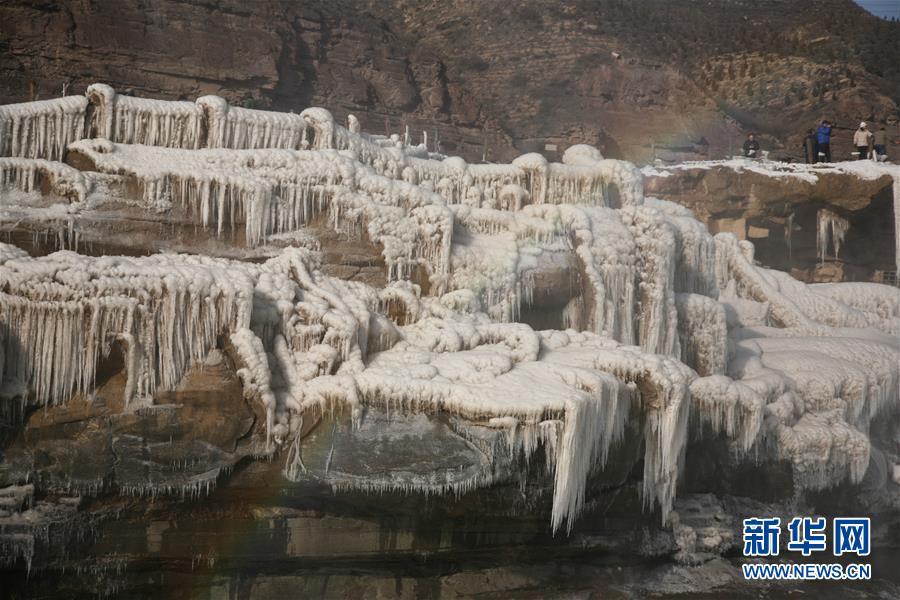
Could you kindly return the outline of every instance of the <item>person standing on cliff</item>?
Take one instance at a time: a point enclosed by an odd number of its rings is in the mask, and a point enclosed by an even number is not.
[[[832,131],[832,126],[830,122],[824,119],[816,132],[817,149],[815,162],[819,162],[824,156],[824,162],[831,162],[830,139]]]
[[[743,145],[743,156],[750,158],[758,158],[759,154],[760,146],[753,133],[749,133],[747,139]]]
[[[807,164],[811,164],[815,163],[818,150],[817,138],[813,129],[809,129],[803,143],[805,161]]]
[[[887,133],[885,125],[881,125],[879,129],[873,134],[873,141],[876,158],[879,161],[881,156],[887,156],[886,147],[887,149]]]
[[[867,129],[867,125],[865,122],[861,122],[858,129],[854,134],[853,143],[857,150],[858,154],[858,160],[863,160],[868,158],[870,154],[870,147],[873,142],[873,134]]]

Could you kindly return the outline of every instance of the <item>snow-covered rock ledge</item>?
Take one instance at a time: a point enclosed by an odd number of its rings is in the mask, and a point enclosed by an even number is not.
[[[812,252],[812,236],[819,226],[820,214],[825,211],[847,221],[851,242],[842,254],[828,255],[828,259],[839,261],[845,273],[836,279],[877,279],[877,271],[895,271],[900,263],[900,245],[897,222],[900,211],[900,164],[867,160],[813,165],[736,158],[729,160],[687,162],[673,165],[643,167],[642,172],[647,194],[675,202],[688,207],[715,232],[728,232],[752,241],[761,247],[757,254],[763,262],[784,269],[808,270],[827,258]]]

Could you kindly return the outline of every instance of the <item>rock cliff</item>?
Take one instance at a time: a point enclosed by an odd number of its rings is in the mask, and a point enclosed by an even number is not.
[[[640,161],[650,158],[719,157],[734,153],[748,128],[763,133],[763,145],[781,158],[798,158],[802,133],[825,115],[848,127],[860,119],[887,120],[895,135],[900,74],[887,57],[897,55],[898,25],[877,20],[848,0],[829,0],[812,5],[777,1],[682,2],[677,5],[651,0],[643,12],[622,0],[549,2],[542,0],[521,6],[466,0],[451,4],[419,0],[306,2],[217,0],[205,2],[66,2],[57,0],[35,3],[16,0],[0,5],[0,103],[56,96],[64,89],[80,94],[89,82],[104,81],[134,95],[175,99],[213,93],[244,106],[298,111],[310,105],[330,105],[339,119],[354,112],[367,130],[381,133],[409,128],[418,141],[423,130],[444,151],[471,159],[508,160],[521,152],[540,151],[557,160],[568,143],[596,144],[606,155]],[[835,142],[836,157],[849,152],[849,135],[839,135]]]

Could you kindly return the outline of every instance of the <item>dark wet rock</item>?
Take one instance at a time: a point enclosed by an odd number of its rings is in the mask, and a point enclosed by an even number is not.
[[[672,520],[672,531],[678,549],[674,557],[677,561],[684,564],[698,564],[715,559],[736,548],[740,535],[738,525],[717,497],[711,494],[698,494],[679,497],[674,506],[675,515]]]
[[[466,486],[479,478],[490,482],[494,466],[501,470],[505,464],[492,465],[491,457],[453,430],[447,418],[430,416],[423,413],[406,414],[400,413],[390,414],[373,407],[366,407],[355,424],[339,415],[324,419],[300,444],[303,466],[298,478],[319,480],[337,488],[352,488],[378,490],[405,490],[421,492],[449,490]],[[501,434],[494,429],[493,436],[498,439]]]
[[[250,433],[256,417],[243,399],[240,383],[224,356],[215,350],[211,361],[190,371],[179,385],[177,391],[159,395],[156,399],[159,404],[123,407],[121,402],[124,380],[123,372],[117,373],[99,387],[93,397],[76,399],[64,406],[39,408],[30,415],[18,437],[4,450],[5,460],[0,466],[0,483],[12,484],[36,481],[42,489],[93,495],[108,487],[131,493],[155,495],[161,493],[190,494],[209,487],[223,470],[231,469],[242,455],[237,450],[238,441]]]

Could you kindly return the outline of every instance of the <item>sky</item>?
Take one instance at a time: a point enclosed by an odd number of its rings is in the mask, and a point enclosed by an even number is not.
[[[888,18],[895,17],[900,19],[900,0],[855,0],[856,2],[871,13],[884,18]]]

